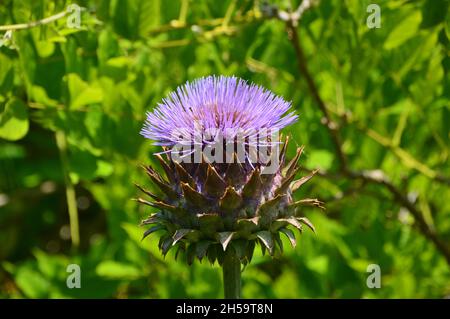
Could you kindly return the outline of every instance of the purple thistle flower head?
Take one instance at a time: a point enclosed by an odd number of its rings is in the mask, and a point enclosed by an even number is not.
[[[288,227],[296,227],[301,233],[303,224],[314,229],[311,223],[304,217],[298,218],[298,208],[305,205],[321,207],[322,203],[316,199],[305,199],[294,202],[293,193],[316,173],[294,180],[300,169],[299,159],[304,147],[298,147],[295,157],[288,161],[286,155],[289,138],[278,137],[276,132],[295,121],[297,117],[290,109],[290,103],[260,87],[235,77],[209,76],[181,86],[152,111],[147,113],[147,119],[141,133],[145,137],[153,140],[164,148],[163,154],[155,154],[165,174],[161,174],[150,166],[144,167],[155,188],[160,190],[155,194],[141,186],[137,187],[152,200],[138,198],[139,203],[158,209],[158,212],[143,221],[143,225],[156,225],[145,231],[144,238],[158,230],[165,230],[159,241],[159,247],[164,255],[173,247],[185,253],[187,263],[191,264],[196,256],[200,261],[206,256],[211,263],[227,264],[232,258],[235,266],[250,263],[256,243],[261,245],[263,254],[266,250],[272,255],[283,250],[279,233],[284,233],[295,247],[295,235]]]
[[[242,138],[246,138],[258,136],[258,141],[264,140],[271,133],[277,132],[284,127],[296,121],[297,115],[289,111],[291,104],[267,90],[255,84],[250,84],[243,80],[236,77],[214,76],[208,76],[185,84],[179,87],[160,103],[153,112],[147,112],[147,118],[141,132],[142,136],[155,141],[155,144],[170,147],[177,144],[192,145],[199,143],[206,145],[219,136],[226,140],[233,141],[240,133]]]

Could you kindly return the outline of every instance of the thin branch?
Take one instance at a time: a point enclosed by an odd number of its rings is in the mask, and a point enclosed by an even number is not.
[[[306,58],[300,43],[296,25],[301,14],[298,18],[291,14],[291,18],[286,21],[288,35],[291,43],[295,51],[298,65],[298,71],[306,80],[310,93],[317,104],[324,117],[324,123],[329,132],[335,148],[338,157],[340,161],[340,173],[349,178],[354,179],[360,179],[364,181],[384,186],[394,197],[395,201],[410,211],[418,225],[420,231],[425,237],[431,240],[440,253],[444,256],[450,266],[450,247],[438,236],[434,230],[429,227],[423,216],[422,212],[417,209],[399,189],[386,178],[383,172],[379,170],[369,172],[354,172],[349,169],[346,155],[343,151],[341,138],[339,134],[338,127],[333,121],[327,108],[319,93],[319,91],[308,69]],[[292,17],[296,18],[293,21]],[[303,14],[304,10],[300,12]]]
[[[295,26],[297,26],[298,22],[302,17],[305,12],[313,6],[315,1],[313,0],[303,0],[296,10],[293,12],[289,12],[275,8],[276,10],[278,19],[285,21],[289,21]]]
[[[314,2],[313,0],[303,0],[297,9],[292,15],[293,20],[298,21],[299,21],[304,13],[305,12],[313,6]]]
[[[228,17],[224,17],[212,19],[201,19],[192,24],[187,22],[183,24],[177,23],[177,20],[171,22],[171,23],[159,26],[152,29],[148,32],[149,35],[153,35],[177,30],[185,30],[190,29],[194,32],[201,32],[203,27],[216,28],[223,28],[225,23],[228,27],[231,21],[235,25],[241,25],[251,23],[257,21],[261,21],[268,18],[267,17],[258,15],[252,10],[251,10],[242,15],[235,15]]]
[[[338,133],[338,128],[337,123],[333,122],[329,112],[319,93],[319,91],[308,69],[305,55],[299,41],[297,29],[291,19],[285,23],[287,24],[288,35],[296,54],[299,72],[305,79],[312,96],[322,113],[324,118],[323,121],[329,132],[335,147],[341,166],[341,170],[346,171],[347,169],[347,160],[342,148],[342,144],[341,139]]]
[[[68,12],[65,10],[49,17],[39,20],[26,23],[19,24],[7,25],[0,26],[0,31],[20,30],[32,28],[37,26],[42,25],[48,24],[62,18],[66,16]]]
[[[228,27],[229,21],[230,23],[231,18],[236,6],[236,0],[232,0],[227,9],[222,23],[222,27],[224,28]]]
[[[186,21],[187,14],[189,5],[189,0],[182,0],[180,12],[178,21],[181,25],[185,25]]]
[[[347,176],[354,179],[360,179],[364,181],[385,186],[390,192],[394,197],[395,200],[409,211],[413,216],[419,228],[423,235],[432,241],[436,247],[444,256],[448,264],[450,265],[450,248],[438,235],[434,230],[430,228],[428,224],[424,218],[422,212],[418,210],[414,204],[393,184],[382,174],[378,174],[374,175],[369,172],[358,172],[348,171]]]
[[[450,179],[423,163],[408,152],[399,146],[395,145],[392,141],[392,139],[384,136],[374,130],[369,128],[362,124],[355,121],[352,121],[357,129],[379,144],[388,149],[402,162],[402,164],[421,173],[423,175],[435,181],[443,184],[450,185]]]

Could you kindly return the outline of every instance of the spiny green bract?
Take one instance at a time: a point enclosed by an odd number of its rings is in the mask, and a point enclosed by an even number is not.
[[[299,169],[298,163],[303,147],[297,149],[295,157],[285,165],[285,160],[288,138],[286,138],[279,156],[279,166],[275,174],[263,174],[264,166],[260,165],[250,168],[237,162],[218,164],[203,162],[198,164],[174,162],[167,154],[164,159],[161,155],[156,155],[165,173],[165,178],[150,166],[144,167],[152,182],[160,189],[163,196],[158,196],[138,185],[136,186],[152,200],[137,198],[138,202],[161,210],[142,221],[142,225],[152,225],[144,234],[144,238],[159,230],[165,230],[159,241],[159,248],[165,256],[172,247],[176,249],[175,258],[184,251],[188,265],[192,263],[195,257],[201,260],[206,257],[213,264],[216,260],[222,265],[225,250],[233,249],[242,263],[246,264],[251,261],[255,245],[260,243],[263,254],[267,250],[271,256],[277,251],[282,252],[283,248],[280,233],[286,235],[292,245],[296,246],[296,239],[292,227],[301,233],[303,223],[314,231],[314,227],[307,218],[299,216],[299,207],[307,205],[322,207],[322,203],[316,199],[305,199],[294,202],[292,198],[293,193],[313,176],[315,172],[294,181]]]

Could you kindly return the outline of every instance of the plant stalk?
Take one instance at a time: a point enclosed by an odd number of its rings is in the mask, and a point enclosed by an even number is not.
[[[241,287],[241,267],[240,262],[236,255],[234,251],[229,249],[226,251],[223,266],[224,297],[226,299],[240,299]]]
[[[60,154],[62,167],[66,189],[66,196],[67,204],[69,215],[70,229],[70,233],[72,241],[72,245],[73,249],[77,250],[79,246],[80,242],[79,224],[78,215],[78,211],[76,201],[76,195],[74,186],[70,178],[69,174],[70,170],[69,167],[69,163],[67,153],[67,143],[65,133],[61,131],[57,131],[55,135],[57,144]]]

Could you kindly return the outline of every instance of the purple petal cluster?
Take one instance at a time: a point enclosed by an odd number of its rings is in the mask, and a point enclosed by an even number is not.
[[[292,103],[255,84],[250,84],[243,80],[236,77],[214,76],[208,76],[185,84],[179,87],[166,98],[151,112],[147,112],[147,118],[140,134],[149,139],[154,140],[156,145],[172,146],[178,143],[194,143],[194,136],[200,132],[202,137],[196,141],[206,145],[211,139],[206,132],[215,130],[221,133],[224,138],[233,139],[238,131],[246,137],[261,130],[278,131],[284,127],[296,121],[297,117],[293,112],[288,112]]]

